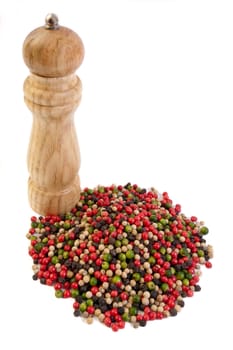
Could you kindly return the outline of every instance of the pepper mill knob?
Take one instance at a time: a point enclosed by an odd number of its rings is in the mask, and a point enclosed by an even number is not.
[[[56,14],[52,13],[51,13],[47,15],[45,19],[45,25],[46,29],[57,29],[59,25],[58,22],[58,18]]]
[[[59,25],[57,16],[52,13],[46,16],[45,26],[33,30],[26,38],[23,45],[23,58],[31,73],[24,82],[24,101],[33,114],[33,122],[27,160],[29,174],[28,189],[29,201],[32,209],[41,215],[54,214],[62,214],[71,210],[79,200],[80,194],[80,183],[78,173],[80,165],[80,155],[78,142],[74,124],[74,113],[80,102],[82,89],[81,81],[75,74],[76,69],[81,65],[84,57],[84,47],[82,41],[78,35],[70,29]]]

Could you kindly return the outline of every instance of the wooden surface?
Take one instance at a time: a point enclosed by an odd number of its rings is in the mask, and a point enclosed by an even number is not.
[[[80,196],[80,185],[78,173],[80,165],[80,152],[74,122],[74,113],[80,102],[82,87],[80,79],[74,74],[74,70],[81,64],[84,54],[84,49],[81,40],[75,33],[64,27],[54,30],[50,30],[40,27],[29,34],[24,43],[23,50],[24,59],[32,74],[25,80],[24,87],[25,102],[33,115],[33,121],[27,159],[29,172],[28,191],[30,205],[33,210],[41,215],[52,214],[62,214],[72,209],[78,201]]]
[[[83,44],[79,36],[71,30],[65,27],[60,26],[59,29],[51,30],[46,30],[44,27],[40,27],[32,31],[25,40],[23,46],[23,52],[24,60],[31,72],[41,76],[54,77],[66,76],[67,75],[74,72],[82,63],[84,56],[84,49]]]

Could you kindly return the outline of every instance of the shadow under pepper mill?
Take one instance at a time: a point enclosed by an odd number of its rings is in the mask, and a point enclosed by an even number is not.
[[[54,14],[49,14],[46,18],[45,25],[32,31],[26,38],[23,45],[23,58],[31,73],[24,82],[24,96],[26,104],[33,114],[33,121],[27,159],[29,175],[28,186],[28,193],[30,206],[37,213],[43,215],[53,214],[54,215],[63,214],[71,210],[77,203],[80,197],[80,184],[78,172],[80,165],[80,152],[74,122],[74,113],[80,102],[82,87],[80,79],[75,75],[75,71],[82,63],[84,56],[84,47],[81,39],[75,32],[58,24],[58,17]]]

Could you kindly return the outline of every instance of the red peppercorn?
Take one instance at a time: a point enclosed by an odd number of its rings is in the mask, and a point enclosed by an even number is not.
[[[117,308],[112,308],[110,311],[110,315],[115,317],[116,316],[118,315],[118,311]]]
[[[61,270],[59,274],[60,274],[60,277],[65,278],[67,276],[67,272],[65,270]]]
[[[119,329],[119,327],[117,323],[113,323],[111,326],[112,330],[115,332],[117,332]]]
[[[87,308],[87,312],[90,314],[94,314],[95,310],[94,306],[88,306]]]
[[[49,277],[47,280],[46,278],[46,285],[48,286],[52,286],[53,282]]]
[[[83,249],[82,250],[86,248],[87,243],[85,242],[81,242],[79,246],[81,248],[79,249]]]
[[[70,289],[70,282],[66,281],[64,284],[64,288],[66,289]]]
[[[63,234],[58,237],[58,242],[61,243],[65,241],[65,236]]]
[[[207,268],[211,268],[212,267],[212,263],[209,261],[208,260],[205,264],[205,265]]]
[[[71,285],[71,289],[77,289],[78,287],[78,283],[76,282],[72,282]]]
[[[97,270],[97,271],[94,272],[94,277],[98,279],[101,277],[101,272]]]
[[[122,301],[127,300],[128,300],[129,296],[127,292],[121,292],[120,297]]]
[[[112,296],[110,297],[114,297],[113,298],[118,296],[118,291],[117,290],[112,290],[114,291],[111,291],[110,295]]]
[[[187,292],[186,292],[188,297],[192,297],[194,293],[193,290],[189,289],[188,288]]]
[[[149,313],[149,320],[155,320],[156,318],[156,312],[152,311]]]
[[[43,274],[43,276],[45,279],[49,278],[50,274],[49,271],[46,270]]]
[[[144,277],[144,282],[147,282],[145,283],[152,281],[153,280],[153,276],[150,274],[146,274]]]
[[[69,289],[65,289],[63,293],[63,297],[66,298],[67,298],[71,297],[71,293]]]
[[[53,280],[53,282],[57,280],[57,274],[55,273],[50,273],[49,279],[50,278],[52,282]]]
[[[117,322],[117,325],[119,329],[123,329],[125,326],[125,322],[122,320],[121,320]]]
[[[92,286],[91,289],[92,294],[95,295],[96,295],[99,290],[100,289],[96,286]]]
[[[139,259],[135,259],[137,260],[134,260],[134,266],[136,267],[140,267],[141,265],[141,263]]]
[[[62,287],[61,283],[57,282],[54,284],[54,289],[56,290],[60,290]]]
[[[95,261],[97,258],[97,254],[94,252],[89,255],[90,260]]]
[[[78,272],[75,276],[75,280],[78,281],[79,281],[83,278],[81,274],[79,273]],[[66,278],[66,274],[65,272],[65,276]]]
[[[97,266],[101,266],[103,262],[101,258],[97,258],[95,262],[95,263]]]
[[[84,254],[82,258],[82,259],[86,264],[89,260],[89,256],[86,254]]]
[[[116,265],[112,263],[111,263],[109,267],[112,271],[115,271],[116,269]]]
[[[108,281],[108,277],[105,275],[101,274],[100,279],[101,283],[102,281],[103,283]]]
[[[91,247],[90,245],[88,249],[90,253],[94,253],[96,250],[95,246],[91,245]]]
[[[75,310],[79,309],[80,304],[76,301],[73,303],[73,307]]]
[[[111,321],[110,317],[106,317],[105,315],[104,323],[107,327],[111,327],[112,322]]]
[[[150,317],[149,318],[149,313],[144,313],[143,318],[144,321],[149,321]]]

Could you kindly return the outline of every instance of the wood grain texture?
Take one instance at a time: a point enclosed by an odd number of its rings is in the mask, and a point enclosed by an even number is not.
[[[23,45],[23,52],[24,60],[31,72],[41,76],[52,77],[58,77],[65,76],[76,71],[76,70],[82,63],[84,56],[84,46],[79,36],[71,30],[65,27],[60,26],[59,29],[53,30],[47,30],[43,27],[40,27],[31,32],[26,38]]]
[[[25,62],[33,73],[24,82],[24,98],[26,104],[33,114],[33,121],[27,159],[28,169],[30,176],[28,182],[28,192],[31,208],[36,212],[42,215],[52,214],[56,215],[70,211],[78,201],[80,196],[80,184],[78,172],[80,167],[80,152],[74,122],[74,113],[79,104],[81,99],[82,85],[80,80],[73,72],[74,68],[78,67],[81,63],[84,53],[82,43],[78,49],[74,44],[73,56],[70,52],[72,41],[81,43],[80,38],[75,37],[75,33],[71,32],[71,37],[67,38],[70,34],[62,27],[61,33],[57,30],[48,30],[41,28],[34,31],[27,37],[23,47],[23,51]],[[69,62],[59,57],[69,51]],[[54,31],[60,40],[54,42]],[[46,47],[41,49],[42,36]],[[62,45],[67,46],[65,50]]]

